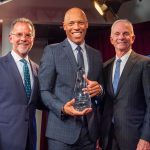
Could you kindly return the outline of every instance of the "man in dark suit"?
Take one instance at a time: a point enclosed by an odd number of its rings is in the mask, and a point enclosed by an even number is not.
[[[36,130],[35,113],[35,109],[37,106],[37,101],[40,100],[40,95],[38,85],[37,72],[38,66],[34,62],[29,59],[28,54],[33,44],[34,39],[35,35],[35,30],[33,25],[31,21],[25,18],[19,18],[12,22],[10,32],[9,39],[12,46],[12,51],[5,56],[0,58],[0,150],[36,150]]]
[[[150,150],[150,60],[148,57],[138,54],[132,50],[132,45],[134,41],[135,37],[132,24],[127,20],[118,20],[112,25],[111,32],[110,40],[112,44],[115,48],[116,56],[108,61],[104,64],[105,91],[104,108],[102,120],[101,133],[102,139],[101,137],[102,148],[105,150]],[[116,63],[119,62],[120,64]]]
[[[63,42],[46,46],[41,62],[39,73],[39,77],[41,94],[44,104],[49,108],[48,122],[47,125],[46,135],[48,138],[48,146],[49,150],[95,150],[96,146],[96,141],[98,137],[99,119],[99,103],[100,93],[102,93],[102,88],[100,84],[102,83],[102,59],[100,53],[96,50],[89,46],[85,44],[84,38],[88,27],[88,22],[85,13],[81,9],[77,8],[71,8],[65,14],[63,26],[66,33],[67,37]],[[74,91],[76,76],[78,70],[78,66],[77,59],[78,51],[76,50],[77,46],[80,46],[84,61],[85,72],[87,76],[86,81],[88,85],[84,90],[89,93],[92,98],[92,108],[87,108],[82,111],[77,111],[73,106],[75,101],[74,96]]]

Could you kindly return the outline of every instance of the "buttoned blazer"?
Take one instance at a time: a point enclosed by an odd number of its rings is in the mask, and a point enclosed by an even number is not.
[[[30,62],[32,70],[33,76],[33,86],[30,99],[28,102],[26,95],[25,90],[22,79],[15,62],[10,52],[5,56],[0,58],[0,149],[3,150],[25,150],[27,135],[29,136],[30,142],[32,149],[33,150],[35,134],[36,127],[35,126],[35,110],[37,106],[37,101],[39,100],[40,96],[38,84],[37,71],[37,65],[31,61]]]
[[[81,127],[81,123],[77,117],[66,116],[62,118],[61,111],[64,105],[70,100],[74,97],[74,89],[76,78],[76,74],[78,69],[76,60],[71,47],[71,46],[66,38],[63,42],[46,46],[43,56],[41,60],[41,63],[39,71],[39,75],[40,87],[42,99],[44,103],[49,109],[48,121],[46,133],[47,137],[61,141],[65,143],[72,144],[78,139],[80,133]],[[89,66],[88,79],[102,83],[102,61],[101,54],[96,50],[87,45],[86,44],[86,49],[88,60]],[[95,98],[92,99],[93,107],[93,112],[87,115],[88,124],[89,132],[90,136],[93,141],[96,141],[98,134],[98,114],[99,116],[98,110],[98,106],[97,102]]]
[[[104,75],[105,87],[104,110],[102,119],[101,134],[102,138],[101,140],[103,149],[105,149],[108,142],[108,136],[110,131],[112,120],[112,116],[114,120],[114,125],[115,133],[118,143],[122,150],[132,150],[136,149],[137,143],[140,138],[145,140],[150,141],[150,84],[150,60],[148,57],[140,55],[132,51],[131,55],[130,55],[124,68],[120,78],[116,95],[114,95],[112,81],[112,75],[113,65],[115,58],[111,59],[104,64]]]

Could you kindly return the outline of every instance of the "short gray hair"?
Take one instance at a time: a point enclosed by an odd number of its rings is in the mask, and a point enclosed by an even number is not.
[[[132,23],[127,19],[121,19],[117,20],[112,24],[111,29],[111,34],[112,36],[112,32],[114,27],[117,23],[122,22],[126,23],[130,26],[131,30],[131,32],[134,36],[134,31]]]
[[[22,23],[26,23],[30,25],[32,29],[32,34],[34,38],[35,36],[35,28],[31,20],[26,18],[19,18],[15,19],[11,24],[10,31],[11,33],[16,23],[21,22]]]

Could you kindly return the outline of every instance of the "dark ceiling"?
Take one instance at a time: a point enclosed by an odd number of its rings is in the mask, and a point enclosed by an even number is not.
[[[10,21],[16,18],[21,17],[26,17],[31,19],[34,23],[43,24],[59,24],[62,22],[64,14],[66,10],[72,7],[79,7],[83,9],[86,13],[89,20],[90,24],[97,24],[97,25],[113,23],[108,20],[107,22],[102,16],[101,17],[94,7],[93,2],[93,0],[13,0],[9,2],[1,5],[0,6],[0,11],[1,11],[0,15],[0,19],[2,19],[5,21]],[[150,4],[150,0],[104,0],[109,2],[110,2],[115,5],[119,3],[122,4],[119,10],[117,15],[121,18],[127,18],[133,22],[134,23],[148,21],[150,20],[150,10],[149,8]]]
[[[96,10],[93,5],[93,1],[91,0],[13,0],[9,2],[1,5],[0,6],[0,19],[4,22],[8,23],[15,19],[19,17],[26,17],[30,19],[35,23],[36,29],[37,37],[41,37],[45,38],[49,37],[52,41],[53,36],[54,36],[58,35],[61,39],[61,36],[63,38],[65,34],[61,26],[63,19],[64,14],[66,10],[72,7],[79,7],[83,9],[87,15],[89,21],[90,27],[98,28],[102,28],[104,26],[109,25],[113,22],[111,21],[107,21],[101,16],[99,14]],[[135,23],[150,21],[150,10],[149,8],[150,4],[150,0],[106,0],[109,1],[120,1],[118,2],[126,1],[126,2],[122,4],[117,14],[120,18],[126,18]],[[0,23],[0,35],[2,32],[2,23]]]

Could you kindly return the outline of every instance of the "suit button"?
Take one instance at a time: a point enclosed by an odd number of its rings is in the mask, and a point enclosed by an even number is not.
[[[25,118],[25,121],[28,122],[30,120],[27,118]]]

